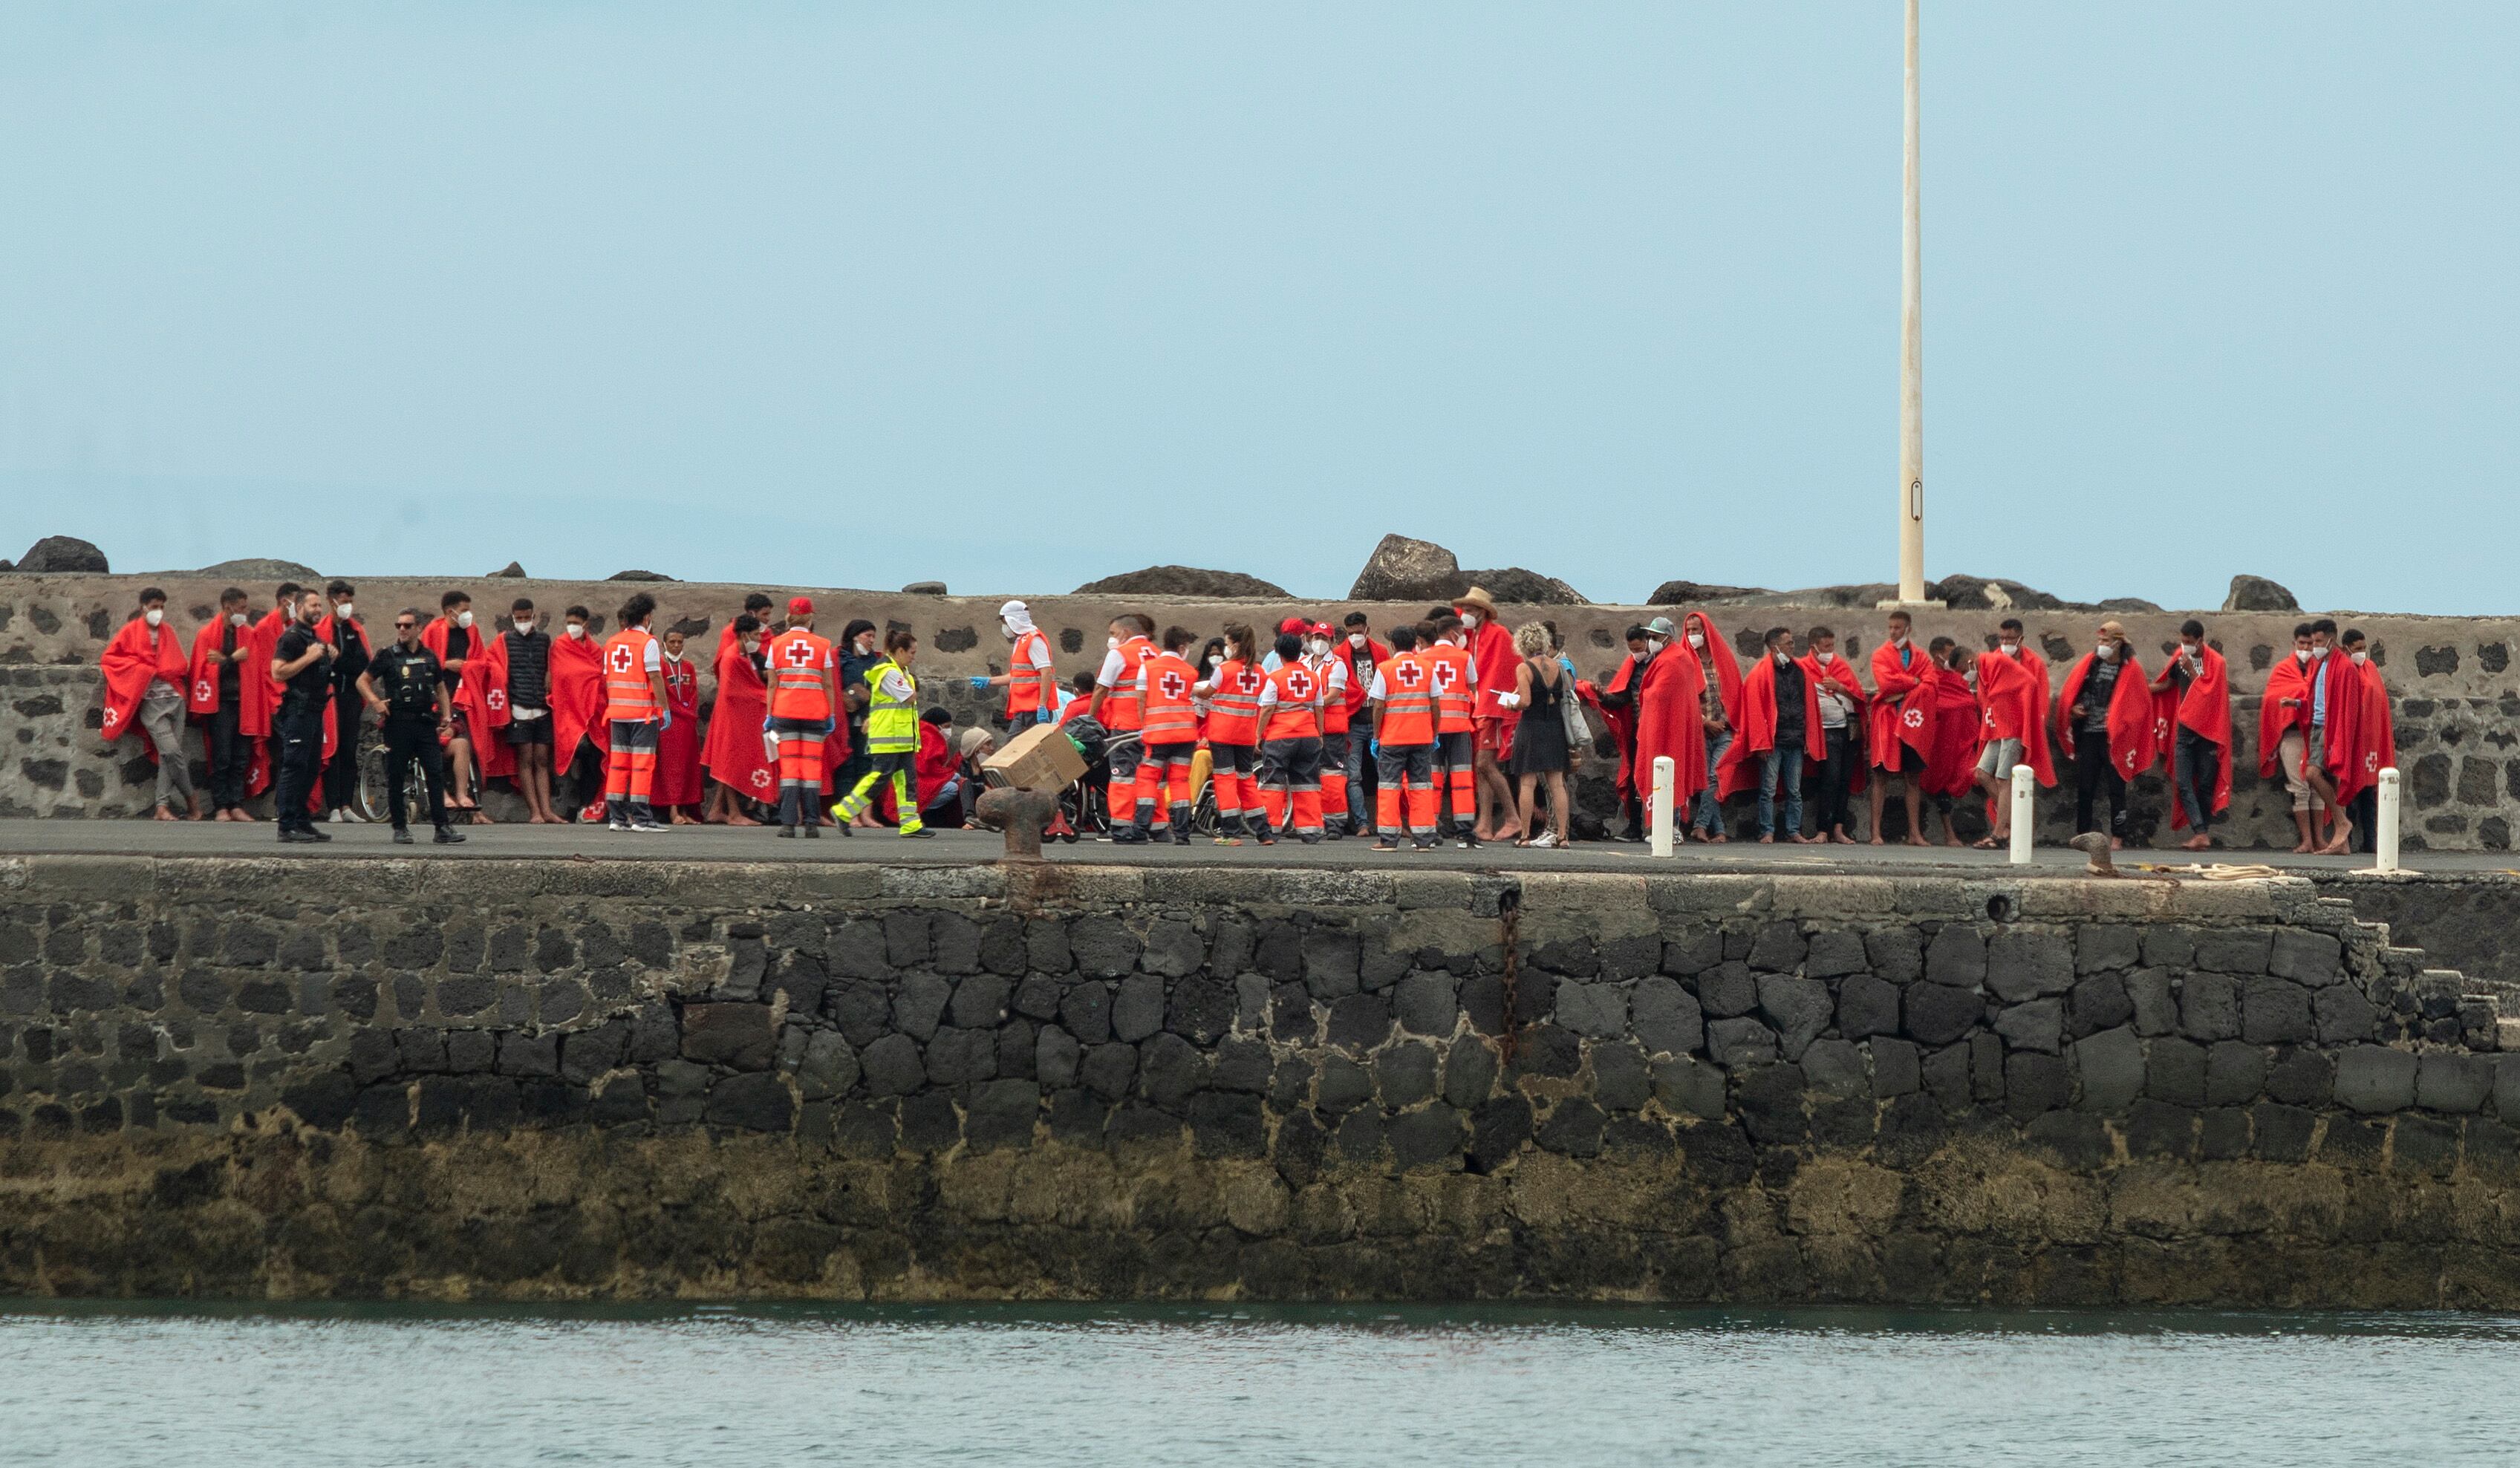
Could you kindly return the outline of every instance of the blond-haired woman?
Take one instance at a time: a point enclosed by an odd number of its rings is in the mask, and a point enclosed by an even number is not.
[[[1563,847],[1569,843],[1567,777],[1571,762],[1561,704],[1573,692],[1563,666],[1552,650],[1550,629],[1536,620],[1514,630],[1514,645],[1520,656],[1513,692],[1500,698],[1520,711],[1513,737],[1509,771],[1518,778],[1518,823],[1525,836],[1515,844],[1536,848]],[[1547,788],[1552,827],[1531,836],[1535,828],[1535,798],[1543,786]]]

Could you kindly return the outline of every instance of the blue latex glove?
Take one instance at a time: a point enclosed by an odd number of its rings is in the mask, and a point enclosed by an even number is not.
[[[976,690],[985,690],[991,686],[990,678],[984,675],[970,677],[969,682],[970,687]]]
[[[660,732],[671,730],[673,721],[670,709],[661,709],[660,714]]]
[[[1369,756],[1378,763],[1379,753],[1379,746],[1378,739],[1370,740],[1369,747]]]
[[[836,728],[836,719],[828,718],[822,728],[822,733],[827,738],[834,733]]]
[[[774,721],[771,716],[765,716],[761,725],[762,732],[766,734],[772,732]]]

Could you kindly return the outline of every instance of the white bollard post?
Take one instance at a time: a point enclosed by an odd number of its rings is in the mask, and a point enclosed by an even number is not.
[[[2402,796],[2400,772],[2393,766],[2378,771],[2376,830],[2373,834],[2374,869],[2383,872],[2393,872],[2399,869],[2399,843]]]
[[[1650,854],[1657,859],[1673,856],[1674,838],[1674,806],[1675,763],[1670,756],[1658,756],[1653,760],[1650,799]]]
[[[2033,794],[2035,772],[2026,764],[2016,764],[2011,772],[2009,829],[2009,862],[2013,865],[2026,865],[2032,862],[2034,815]]]

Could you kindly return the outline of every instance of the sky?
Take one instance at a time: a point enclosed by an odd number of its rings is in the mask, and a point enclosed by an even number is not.
[[[339,574],[601,576],[633,565],[688,579],[1043,593],[1155,562],[1221,567],[1337,597],[1387,530],[1440,541],[1469,566],[1527,565],[1603,601],[1635,601],[1668,578],[1783,588],[1895,578],[1902,39],[1900,4],[1203,4],[12,3],[0,26],[0,556],[51,532],[86,536],[132,571],[273,555]],[[2216,606],[2235,571],[2273,576],[2314,606],[2446,613],[2520,611],[2503,572],[2519,432],[2519,5],[1923,3],[1927,574],[2005,575],[2065,597]]]

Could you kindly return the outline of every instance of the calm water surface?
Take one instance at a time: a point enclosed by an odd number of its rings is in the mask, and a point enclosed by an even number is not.
[[[952,1463],[1091,1464],[2219,1463],[2513,1462],[2520,1449],[2520,1318],[2474,1316],[1842,1311],[1759,1313],[1591,1308],[728,1308],[514,1310],[504,1308],[90,1306],[0,1301],[0,1465],[192,1464]]]

